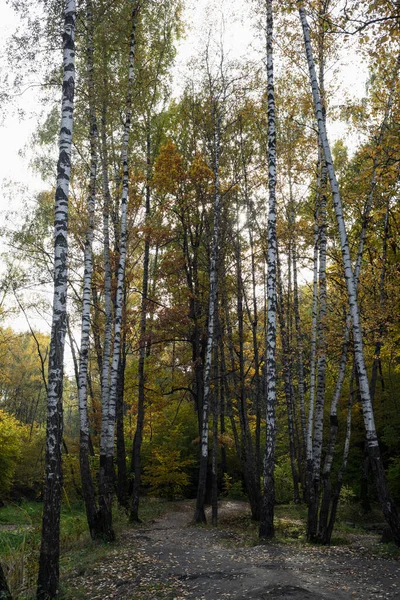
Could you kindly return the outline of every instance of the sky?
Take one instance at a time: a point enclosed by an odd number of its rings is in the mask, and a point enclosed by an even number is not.
[[[186,78],[190,73],[190,58],[197,58],[204,50],[210,31],[213,31],[217,40],[223,39],[224,50],[227,59],[250,58],[262,61],[263,40],[257,32],[255,25],[254,3],[246,0],[221,0],[215,10],[215,2],[208,0],[188,0],[186,4],[184,19],[188,24],[185,37],[179,42],[174,78],[175,95],[183,86]],[[37,117],[32,116],[32,107],[37,103],[37,92],[32,88],[14,99],[14,107],[0,107],[0,215],[0,226],[4,223],[5,214],[10,210],[14,211],[13,222],[16,226],[22,219],[23,201],[33,202],[36,193],[45,187],[40,178],[30,167],[31,154],[27,146],[37,126]],[[0,0],[1,11],[0,32],[0,71],[1,77],[9,69],[5,57],[5,53],[9,37],[19,25],[19,19],[5,0]],[[355,95],[362,96],[364,92],[366,74],[365,69],[355,68],[356,61],[350,52],[346,57],[342,57],[340,67],[340,76],[347,89],[351,89]],[[346,134],[345,126],[336,124],[330,129],[332,139]],[[33,319],[33,325],[44,331],[48,327],[36,315]],[[13,322],[13,326],[19,329],[26,329],[24,318]],[[16,112],[18,108],[26,111],[26,117],[21,120]],[[5,249],[0,237],[0,251]],[[342,98],[338,97],[334,102],[340,103]],[[11,77],[16,75],[11,69]]]

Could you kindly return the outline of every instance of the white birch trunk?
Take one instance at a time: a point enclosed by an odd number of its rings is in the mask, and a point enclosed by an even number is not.
[[[259,536],[263,538],[274,537],[274,507],[275,501],[274,478],[274,465],[276,438],[276,418],[275,414],[276,396],[276,325],[277,317],[276,312],[277,304],[276,281],[277,250],[276,243],[276,137],[275,114],[274,76],[273,65],[273,23],[272,0],[266,0],[267,16],[267,36],[266,45],[268,89],[268,169],[269,177],[268,181],[269,199],[268,224],[267,297],[268,302],[265,365],[266,413],[267,434],[264,461],[264,491],[259,530]]]
[[[63,53],[63,78],[61,112],[61,124],[59,142],[59,153],[55,199],[54,244],[54,290],[48,378],[45,492],[37,592],[37,598],[45,600],[49,600],[57,595],[59,575],[59,551],[60,515],[62,490],[62,466],[61,462],[63,423],[62,406],[63,382],[63,364],[66,327],[68,228],[68,204],[70,179],[75,77],[75,47],[74,43],[76,14],[76,4],[74,0],[66,0],[64,11]]]
[[[127,209],[129,185],[128,145],[131,126],[135,52],[136,36],[136,23],[139,4],[135,3],[132,10],[132,27],[130,43],[129,60],[128,91],[126,103],[126,112],[122,148],[122,163],[123,169],[120,226],[120,253],[117,278],[117,286],[115,304],[114,327],[114,342],[111,369],[108,406],[108,414],[106,418],[107,428],[102,429],[99,479],[100,505],[102,516],[104,534],[109,540],[113,540],[115,536],[112,527],[112,518],[111,509],[113,489],[113,473],[114,437],[116,410],[117,386],[121,345],[121,334],[125,269],[127,246]]]
[[[211,397],[211,378],[212,358],[214,342],[214,332],[217,309],[218,273],[218,255],[221,205],[219,171],[221,114],[217,99],[213,96],[211,100],[213,113],[213,156],[214,186],[214,207],[213,232],[210,267],[210,287],[208,320],[207,341],[204,370],[204,392],[201,427],[201,447],[200,468],[195,515],[194,521],[198,523],[205,522],[204,503],[205,498],[208,457],[209,414]]]
[[[87,401],[87,396],[89,349],[91,317],[91,294],[93,263],[92,258],[92,251],[94,232],[95,202],[96,190],[97,164],[98,160],[97,149],[97,140],[98,136],[96,112],[94,107],[93,50],[93,11],[92,2],[88,0],[87,5],[87,28],[88,32],[87,51],[87,70],[89,103],[90,145],[90,166],[89,185],[87,203],[87,215],[88,223],[84,251],[84,273],[82,299],[81,339],[79,357],[78,392],[80,423],[80,466],[82,487],[90,533],[92,538],[97,537],[97,509],[94,490],[89,461],[89,427]]]

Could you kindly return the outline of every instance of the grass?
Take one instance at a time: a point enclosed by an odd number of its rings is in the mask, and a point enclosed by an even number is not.
[[[38,559],[39,559],[42,512],[42,504],[38,502],[23,502],[19,504],[11,504],[0,509],[0,558],[7,573],[8,582],[14,597],[20,600],[24,600],[33,597],[36,584]],[[87,530],[85,511],[81,505],[67,505],[62,506],[61,516],[60,547],[63,554],[80,545],[86,545],[90,540]]]
[[[43,505],[39,502],[28,502],[24,501],[19,504],[15,503],[0,508],[0,559],[7,574],[8,582],[14,598],[21,600],[27,600],[34,597],[37,575],[37,569],[40,547],[42,511]],[[104,558],[118,546],[118,542],[112,545],[91,541],[88,531],[85,511],[83,505],[66,503],[62,505],[61,516],[60,545],[61,553],[60,568],[61,580],[66,579],[76,572],[76,566],[79,565],[78,574],[82,574],[89,570],[99,561]],[[174,503],[150,498],[141,502],[140,515],[144,524],[149,523],[174,507]],[[115,507],[113,523],[117,538],[127,523],[127,515],[125,511]],[[79,590],[74,588],[72,597],[66,589],[62,590],[62,597],[66,600],[79,600]],[[82,590],[81,598],[86,597]]]

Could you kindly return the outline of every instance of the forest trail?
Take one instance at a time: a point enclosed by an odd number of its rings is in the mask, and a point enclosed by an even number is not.
[[[314,546],[300,547],[278,543],[244,546],[242,535],[228,528],[218,529],[191,526],[194,507],[192,502],[180,502],[169,512],[149,525],[125,530],[116,549],[87,574],[78,572],[72,584],[76,591],[74,598],[125,600],[212,600],[217,599],[250,600],[284,599],[295,600],[366,600],[378,599],[400,600],[400,574],[398,561],[360,555],[357,545],[326,548]],[[226,501],[221,504],[219,516],[223,518],[239,511],[243,512],[244,503]]]

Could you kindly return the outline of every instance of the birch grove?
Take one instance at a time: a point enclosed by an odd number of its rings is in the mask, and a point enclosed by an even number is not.
[[[30,52],[24,36],[15,35],[11,46],[21,77],[15,81],[16,98],[22,90],[29,64],[43,82],[46,96],[32,143],[33,163],[48,187],[26,199],[21,220],[8,215],[2,230],[6,247],[0,283],[0,464],[0,506],[24,497],[43,500],[43,517],[36,597],[46,599],[59,596],[59,561],[70,541],[62,528],[75,510],[87,517],[76,522],[93,545],[116,541],[121,527],[137,527],[165,502],[184,500],[195,525],[227,526],[221,503],[239,500],[261,541],[290,536],[295,528],[298,540],[331,545],[349,517],[366,529],[378,513],[385,518],[387,538],[400,545],[400,525],[396,505],[400,500],[398,307],[400,303],[399,270],[399,84],[398,15],[388,3],[350,0],[344,5],[326,0],[265,0],[228,17],[223,6],[200,14],[203,37],[192,39],[187,26],[188,4],[182,0],[116,2],[65,2],[63,14],[55,1],[43,4],[43,20],[33,20],[34,1],[26,0],[27,13],[21,22],[37,28]],[[14,575],[0,547],[0,592],[7,598],[20,594]],[[258,32],[247,49],[231,48],[230,34],[236,26],[248,29],[247,19]],[[52,179],[59,107],[52,95],[63,78],[56,185]],[[345,59],[359,66],[362,91],[342,80]],[[58,46],[56,15],[64,21],[62,72],[48,49]],[[34,324],[48,312],[53,316],[50,336]],[[14,332],[11,320],[18,312],[28,325],[28,332]],[[182,57],[188,41],[199,43],[186,67]],[[42,66],[31,61],[38,51],[47,54]],[[55,287],[52,308],[47,303],[48,285]],[[63,352],[67,327],[70,350]]]

